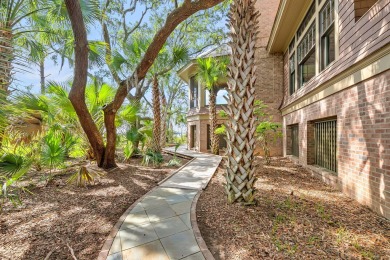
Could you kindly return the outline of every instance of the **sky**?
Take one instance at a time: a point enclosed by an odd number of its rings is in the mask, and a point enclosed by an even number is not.
[[[33,93],[40,93],[40,79],[39,66],[30,63],[29,68],[22,72],[17,71],[14,76],[14,87],[24,91],[28,90]],[[61,68],[60,64],[56,64],[49,56],[45,61],[45,76],[46,82],[50,81],[63,82],[72,79],[74,72],[67,62],[65,62],[64,66]],[[103,39],[100,24],[96,24],[90,28],[88,35],[88,40],[100,41]],[[129,23],[132,22],[134,23],[139,20],[142,14],[143,7],[139,6],[134,13],[128,15],[127,19]],[[227,94],[219,92],[217,98],[217,103],[222,104],[226,102],[222,94]],[[149,21],[148,15],[147,14],[143,21],[144,23]],[[147,92],[146,97],[149,100],[151,100],[151,94]],[[57,63],[60,63],[60,57],[59,59]],[[220,21],[223,23],[226,21]]]
[[[32,63],[28,64],[28,68],[24,68],[25,71],[17,71],[14,75],[14,86],[21,90],[29,90],[33,93],[40,93],[40,74],[38,66]],[[46,82],[51,81],[63,82],[72,79],[74,72],[73,70],[66,61],[62,69],[60,64],[56,64],[49,56],[45,61],[45,70]],[[103,38],[100,24],[96,24],[90,27],[88,34],[88,41],[102,41]],[[134,13],[128,14],[128,23],[133,22],[134,23],[139,20],[142,14],[143,8],[142,6],[139,6]],[[143,21],[147,23],[148,15],[146,15]],[[60,63],[60,59],[59,59],[57,63]]]

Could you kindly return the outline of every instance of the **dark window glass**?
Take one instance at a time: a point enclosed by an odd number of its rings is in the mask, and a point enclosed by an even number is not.
[[[293,94],[295,91],[295,55],[294,52],[290,58],[289,63],[290,79],[289,87],[290,85],[290,94]]]
[[[315,6],[314,1],[313,3],[309,9],[299,28],[298,29],[297,34],[297,38],[299,38],[303,33],[305,29],[308,25],[312,17],[314,16],[315,12]]]
[[[198,104],[198,83],[195,77],[191,77],[190,82],[190,108],[196,108]]]
[[[328,31],[328,33],[322,36],[321,39],[321,69],[325,69],[329,64],[335,60],[335,32],[333,28],[331,29],[333,30]]]
[[[294,125],[292,126],[291,127],[291,154],[297,157],[299,157],[299,127],[298,125]]]
[[[308,55],[305,60],[302,61],[299,66],[300,84],[299,88],[300,87],[301,87],[306,83],[314,76],[315,76],[315,52],[313,49]]]
[[[329,64],[335,60],[335,41],[334,18],[334,0],[330,0],[325,3],[323,8],[320,13],[320,21],[321,43],[321,69],[326,68]]]
[[[315,23],[313,23],[305,35],[302,39],[298,46],[297,50],[298,58],[297,56],[298,60],[299,63],[306,58],[307,55],[314,49],[315,45],[315,34],[316,32],[315,27]]]
[[[289,52],[290,56],[291,54],[294,50],[295,44],[295,38],[293,38],[289,46]]]

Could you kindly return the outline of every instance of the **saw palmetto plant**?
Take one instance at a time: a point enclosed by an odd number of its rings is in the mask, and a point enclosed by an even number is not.
[[[228,148],[226,166],[226,190],[228,202],[232,203],[236,201],[248,204],[254,203],[254,184],[256,179],[254,173],[255,170],[253,164],[256,138],[255,134],[256,130],[256,117],[254,113],[255,89],[255,83],[256,79],[255,72],[255,47],[257,32],[257,28],[259,13],[255,11],[255,0],[234,0],[232,4],[229,16],[232,40],[231,45],[232,50],[231,59],[228,76],[229,98],[228,106],[226,111],[230,119],[227,125],[227,144]]]

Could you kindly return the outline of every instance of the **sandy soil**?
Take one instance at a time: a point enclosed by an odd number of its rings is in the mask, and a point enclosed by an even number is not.
[[[82,188],[66,185],[66,180],[70,177],[69,169],[63,173],[58,175],[45,187],[39,184],[30,189],[33,195],[27,193],[22,196],[23,205],[16,208],[7,203],[0,215],[0,259],[44,259],[49,255],[48,259],[72,259],[71,250],[78,259],[95,259],[112,227],[127,208],[136,200],[147,192],[176,168],[164,166],[158,168],[140,166],[141,159],[133,159],[127,164],[121,164],[119,169],[113,170],[101,177],[96,185],[86,188]],[[165,155],[165,163],[172,157]],[[183,164],[187,161],[182,159]]]
[[[264,166],[261,159],[257,160],[258,167],[257,174],[258,180],[256,184],[258,191],[256,196],[257,202],[256,206],[245,207],[238,204],[227,205],[224,193],[224,171],[220,169],[201,196],[197,205],[197,218],[202,235],[212,253],[216,259],[363,259],[390,259],[390,221],[383,218],[312,176],[302,167],[295,165],[285,158],[275,158],[269,166]]]

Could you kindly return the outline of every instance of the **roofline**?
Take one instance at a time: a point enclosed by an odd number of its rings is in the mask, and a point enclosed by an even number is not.
[[[283,53],[287,49],[289,44],[291,40],[294,36],[297,29],[301,23],[313,1],[311,0],[281,0],[278,9],[273,25],[268,43],[266,48],[269,53]]]

